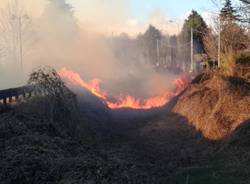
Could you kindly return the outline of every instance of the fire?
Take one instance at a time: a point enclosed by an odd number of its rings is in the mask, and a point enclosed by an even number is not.
[[[108,107],[112,109],[126,108],[139,109],[149,109],[153,108],[160,107],[164,106],[174,95],[173,93],[166,93],[165,95],[153,97],[149,99],[145,100],[137,99],[131,96],[119,97],[116,103],[108,102],[107,103]]]
[[[111,97],[116,100],[112,101],[111,100],[110,96],[105,92],[106,91],[101,90],[100,85],[102,81],[98,79],[95,79],[88,82],[83,81],[79,74],[76,73],[65,68],[64,68],[57,72],[61,77],[63,79],[71,84],[82,87],[86,89],[99,98],[110,108],[113,109],[127,108],[136,109],[149,109],[161,107],[167,104],[171,99],[177,95],[186,88],[187,84],[187,80],[185,79],[177,79],[175,82],[176,89],[172,92],[166,91],[165,93],[161,94],[158,96],[152,97],[148,99],[138,99],[134,97],[130,96]]]
[[[65,69],[67,68],[62,68],[58,73],[61,78],[66,80],[72,84],[78,86],[82,87],[88,90],[93,94],[99,98],[103,100],[106,100],[107,98],[107,94],[100,89],[101,80],[97,79],[94,79],[90,81],[87,83],[82,80],[79,74],[75,73],[72,71]]]

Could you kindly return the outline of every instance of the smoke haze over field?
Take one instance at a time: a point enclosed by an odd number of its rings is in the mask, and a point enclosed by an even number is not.
[[[0,5],[2,9],[1,26],[4,38],[1,38],[0,69],[1,74],[0,85],[1,89],[23,85],[27,79],[28,75],[33,69],[42,65],[49,65],[57,69],[65,67],[77,72],[86,80],[97,78],[101,79],[105,88],[113,93],[118,95],[124,93],[146,97],[173,87],[172,82],[178,76],[158,74],[141,59],[132,62],[133,56],[125,56],[122,61],[116,57],[113,47],[116,47],[116,43],[108,37],[99,33],[103,33],[102,29],[109,31],[115,35],[120,33],[119,31],[124,28],[125,33],[131,31],[128,25],[135,25],[137,22],[132,20],[124,25],[123,22],[129,18],[130,14],[128,1],[124,0],[120,1],[112,0],[109,3],[98,0],[91,1],[82,12],[81,17],[86,16],[81,20],[77,19],[74,14],[74,8],[69,4],[63,0],[46,1],[48,0],[26,1],[3,0]],[[23,53],[22,59],[23,69],[21,69],[19,47],[20,42],[18,26],[20,26],[18,22],[12,22],[20,19],[22,22],[21,26]],[[128,54],[132,52],[140,59],[140,50],[131,50]],[[154,22],[158,21],[155,14]],[[105,26],[105,22],[106,24],[115,26]],[[99,26],[98,23],[104,23]]]

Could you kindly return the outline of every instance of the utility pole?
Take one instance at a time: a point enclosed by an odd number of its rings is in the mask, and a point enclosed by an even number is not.
[[[18,17],[18,30],[19,44],[19,55],[21,70],[23,70],[23,52],[22,37],[22,17]]]
[[[160,64],[160,57],[159,59],[160,51],[159,44],[159,40],[157,38],[157,68]]]
[[[218,68],[222,67],[221,66],[221,58],[220,60],[221,56],[220,58],[221,50],[221,20],[219,16],[219,25],[218,40]]]
[[[194,72],[194,59],[193,52],[194,54],[193,48],[194,50],[193,45],[194,45],[193,40],[193,28],[191,28],[191,50],[190,48],[191,54],[190,52],[191,56],[191,59],[190,57],[191,61],[191,66],[190,71],[191,73]]]

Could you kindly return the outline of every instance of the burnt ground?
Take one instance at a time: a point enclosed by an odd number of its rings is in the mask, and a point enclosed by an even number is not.
[[[128,183],[134,184],[171,183],[181,184],[186,183],[192,184],[221,183],[249,183],[249,137],[248,133],[250,129],[247,121],[234,131],[231,136],[219,141],[210,141],[194,128],[193,124],[185,117],[171,110],[176,106],[178,98],[174,99],[167,107],[150,111],[136,111],[127,109],[112,111],[94,97],[84,93],[78,96],[78,109],[74,113],[57,110],[54,115],[49,107],[52,102],[44,97],[35,98],[11,108],[7,112],[0,114],[0,183],[7,184],[18,183],[22,184],[31,183],[41,184],[48,183],[72,184],[77,183],[95,184]]]

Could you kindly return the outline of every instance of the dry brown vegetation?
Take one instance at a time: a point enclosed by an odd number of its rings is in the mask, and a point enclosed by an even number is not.
[[[133,116],[129,120],[129,115],[123,112],[112,112],[99,105],[95,100],[92,105],[89,96],[78,97],[78,105],[73,101],[73,107],[61,98],[56,98],[52,95],[39,96],[15,107],[10,111],[0,116],[0,180],[5,184],[20,183],[114,183],[160,183],[185,183],[186,181],[194,183],[226,183],[230,182],[236,184],[240,181],[249,181],[249,177],[243,176],[231,178],[241,169],[247,174],[248,168],[242,168],[245,159],[237,156],[249,149],[246,139],[245,126],[237,127],[249,118],[249,85],[243,78],[231,78],[216,74],[204,74],[197,77],[186,91],[165,110],[153,113],[149,116],[136,116],[137,112],[133,111]],[[212,139],[218,139],[230,134],[234,135],[223,142],[215,142],[205,139],[203,135]],[[57,104],[52,109],[50,104]],[[72,111],[75,118],[72,120]],[[69,105],[65,110],[65,104]],[[174,105],[174,111],[170,111]],[[237,126],[236,132],[232,132]],[[73,112],[76,106],[77,111]],[[238,164],[234,163],[238,160]]]
[[[193,126],[199,131],[201,131],[205,137],[215,140],[221,139],[228,135],[237,128],[240,124],[244,122],[250,118],[250,83],[245,80],[245,79],[237,77],[229,77],[225,76],[220,73],[214,74],[203,74],[199,76],[195,79],[193,84],[187,89],[183,96],[181,96],[175,108],[174,107],[174,112],[186,117],[191,124]]]
[[[210,30],[203,38],[204,43],[206,52],[211,60],[216,61],[217,61],[218,57],[218,35],[220,30],[221,38],[220,37],[221,43],[220,55],[221,63],[221,67],[225,73],[225,74],[230,75],[232,75],[234,67],[235,67],[237,55],[240,53],[249,46],[249,41],[250,43],[249,37],[246,33],[244,27],[242,27],[236,23],[234,22],[226,22],[219,23],[216,19],[214,22],[215,26],[214,30]],[[222,29],[219,29],[219,25],[218,24],[221,24]]]

